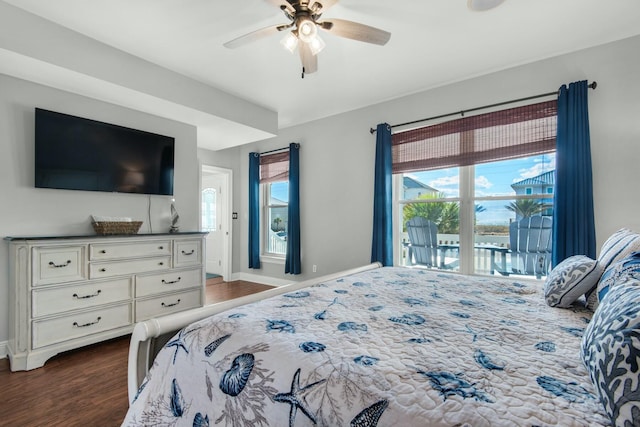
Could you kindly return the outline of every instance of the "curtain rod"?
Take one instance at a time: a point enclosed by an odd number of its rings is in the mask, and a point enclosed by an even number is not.
[[[477,107],[471,109],[454,112],[431,117],[403,123],[389,126],[392,128],[423,122],[460,114],[462,116],[467,113],[499,106],[520,102],[553,95],[557,95],[559,91],[555,91],[546,93],[508,101]],[[597,81],[595,81],[587,86],[592,89],[596,89],[597,85]],[[373,134],[376,132],[376,128],[370,128],[370,133]]]
[[[286,151],[290,149],[289,145],[288,147],[284,147],[267,151],[265,152],[258,153],[254,153],[255,155],[260,156],[273,153],[282,151]],[[295,143],[296,148],[300,148],[300,144],[299,143]]]

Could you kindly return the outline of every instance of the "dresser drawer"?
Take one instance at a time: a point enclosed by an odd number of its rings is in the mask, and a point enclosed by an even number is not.
[[[123,304],[81,313],[74,313],[64,316],[52,319],[44,320],[37,320],[32,322],[32,347],[37,348],[117,328],[131,325],[132,322],[131,303],[125,303]]]
[[[128,258],[139,257],[152,257],[166,255],[171,255],[171,244],[170,240],[157,240],[159,241],[143,242],[121,243],[97,243],[89,245],[89,254],[90,260],[103,260]]]
[[[193,265],[200,264],[202,257],[202,251],[201,240],[183,240],[185,241],[176,240],[174,243],[174,267]]]
[[[83,280],[87,279],[84,260],[85,246],[70,246],[68,247],[37,247],[33,249],[33,286],[55,283]]]
[[[198,268],[187,270],[171,271],[160,274],[146,275],[141,275],[136,277],[135,292],[136,297],[143,297],[166,292],[181,290],[198,286],[201,286],[202,280],[202,270]]]
[[[170,294],[148,299],[141,300],[137,300],[136,305],[136,322],[144,321],[150,318],[163,316],[169,314],[194,308],[201,306],[201,301],[202,289],[199,288],[188,291]]]
[[[90,308],[99,305],[113,303],[121,301],[129,301],[132,297],[131,278],[123,278],[117,280],[77,284],[77,285],[37,289],[32,292],[32,317],[38,317],[67,312],[67,311]]]
[[[111,277],[115,276],[166,270],[170,268],[170,257],[158,257],[154,258],[149,258],[130,260],[117,261],[109,262],[91,263],[89,269],[91,279],[106,277]]]

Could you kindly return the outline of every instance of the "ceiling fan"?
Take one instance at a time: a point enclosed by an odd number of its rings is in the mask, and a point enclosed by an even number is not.
[[[236,48],[270,35],[286,30],[292,29],[281,42],[292,53],[298,48],[302,64],[302,76],[316,72],[318,68],[317,55],[326,45],[318,33],[318,29],[328,32],[337,36],[379,45],[385,45],[391,37],[390,33],[377,28],[347,20],[331,18],[320,22],[321,15],[340,0],[265,0],[281,9],[291,23],[270,26],[249,33],[225,43],[224,46],[228,48]]]

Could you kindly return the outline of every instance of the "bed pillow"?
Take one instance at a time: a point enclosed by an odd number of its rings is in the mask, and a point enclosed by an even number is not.
[[[626,228],[622,228],[610,236],[605,242],[602,247],[598,258],[598,262],[601,266],[604,272],[617,261],[626,257],[635,252],[640,251],[640,234],[634,232]],[[593,289],[586,294],[587,300],[587,307],[594,311],[596,310],[599,303],[598,294],[601,288],[600,283],[597,289]]]
[[[586,329],[581,342],[581,354],[592,381],[606,412],[615,426],[630,425],[640,425],[640,280],[631,274],[622,276],[603,299]]]
[[[549,306],[567,308],[582,295],[595,288],[602,273],[602,268],[597,261],[583,255],[576,255],[568,258],[559,263],[549,274],[545,282],[544,289],[545,300]]]
[[[634,232],[626,228],[622,228],[609,237],[605,242],[602,247],[597,261],[602,265],[603,271],[612,265],[616,261],[626,257],[634,252],[640,251],[640,234]]]

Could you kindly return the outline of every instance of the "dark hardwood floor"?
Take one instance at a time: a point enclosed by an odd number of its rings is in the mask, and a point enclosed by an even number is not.
[[[128,408],[127,385],[127,363],[129,336],[119,338],[60,354],[48,360],[43,367],[29,371],[10,372],[8,359],[0,359],[0,426],[86,426],[97,427],[120,426]],[[207,304],[239,297],[269,289],[271,286],[242,281],[230,282],[220,282],[214,279],[207,281],[206,296]]]

